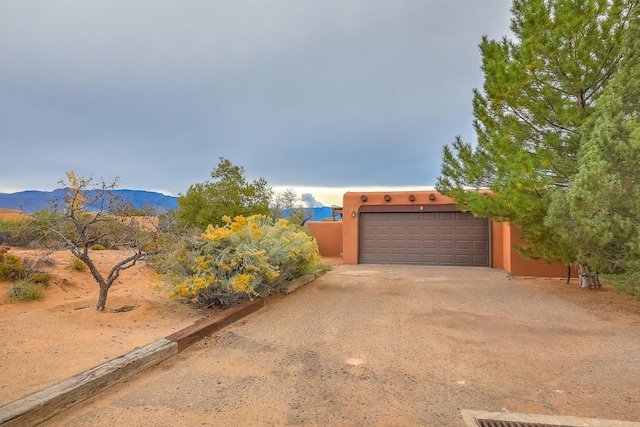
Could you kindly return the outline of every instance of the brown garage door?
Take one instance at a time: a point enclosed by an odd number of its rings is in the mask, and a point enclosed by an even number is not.
[[[472,214],[463,212],[396,212],[382,213],[362,212],[360,216],[360,263],[477,266],[489,266],[489,224],[487,219],[474,217]]]

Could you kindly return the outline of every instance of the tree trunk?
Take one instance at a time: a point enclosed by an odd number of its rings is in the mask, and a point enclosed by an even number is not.
[[[579,283],[580,288],[585,289],[596,290],[601,288],[601,284],[599,280],[598,273],[591,270],[590,266],[584,265],[578,265]]]
[[[109,291],[109,287],[107,286],[100,286],[99,296],[98,300],[97,309],[99,311],[104,311],[105,309],[108,291]]]

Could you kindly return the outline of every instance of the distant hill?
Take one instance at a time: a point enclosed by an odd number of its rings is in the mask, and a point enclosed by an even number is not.
[[[0,193],[0,208],[21,210],[28,214],[35,212],[48,206],[51,201],[62,198],[66,192],[63,188],[48,192],[44,191],[25,191],[7,194],[8,193]],[[177,201],[177,197],[169,196],[156,192],[141,190],[132,190],[124,189],[113,191],[121,197],[123,201],[132,203],[135,208],[139,209],[145,206],[150,206],[157,210],[161,211],[171,209],[178,209]]]

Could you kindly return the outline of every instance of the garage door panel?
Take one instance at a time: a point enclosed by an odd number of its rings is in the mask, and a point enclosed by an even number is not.
[[[406,240],[402,240],[396,239],[392,241],[392,248],[396,249],[399,248],[405,248],[406,246],[407,241]]]
[[[474,265],[488,265],[489,263],[489,261],[488,256],[478,255],[474,255],[473,261]]]
[[[412,239],[408,240],[407,241],[407,248],[410,249],[421,249],[422,247],[420,240]]]
[[[380,263],[403,264],[481,266],[489,266],[489,228],[487,219],[477,218],[467,212],[446,212],[376,213],[365,212],[360,215],[360,263]]]
[[[463,254],[460,254],[456,255],[456,263],[459,265],[471,265],[471,259],[470,255]]]
[[[488,233],[487,227],[475,226],[473,228],[473,235],[476,236],[486,236]]]
[[[468,236],[471,234],[470,229],[471,231],[470,227],[465,225],[466,226],[456,226],[455,231],[458,236]]]
[[[420,254],[409,254],[407,257],[407,262],[413,264],[421,264],[422,259],[422,255]]]
[[[444,250],[446,250],[453,249],[454,245],[454,242],[449,240],[441,240],[440,242],[439,249]]]
[[[456,220],[464,221],[468,221],[472,219],[472,215],[468,212],[456,212],[455,215]]]
[[[442,254],[439,258],[439,265],[453,265],[454,263],[454,257],[453,255]]]
[[[361,243],[362,247],[365,248],[375,248],[376,244],[376,241],[372,239],[363,239]]]
[[[448,226],[441,226],[439,229],[439,234],[442,235],[453,235],[454,233],[454,229],[452,226]]]
[[[436,226],[424,226],[423,229],[424,234],[436,235],[438,230]]]
[[[469,241],[457,241],[456,244],[456,249],[461,250],[467,250],[471,249],[471,244],[473,244]]]
[[[488,241],[484,241],[477,240],[473,241],[473,249],[476,250],[487,250],[488,252]]]
[[[438,247],[437,243],[439,243],[435,240],[425,240],[423,243],[425,249],[435,249]]]

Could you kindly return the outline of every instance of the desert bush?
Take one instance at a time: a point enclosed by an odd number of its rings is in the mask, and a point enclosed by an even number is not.
[[[42,270],[46,267],[51,267],[55,266],[55,260],[48,254],[33,261],[27,258],[23,258],[22,260],[24,271],[24,280],[41,284],[46,287],[52,278],[51,274]]]
[[[10,220],[6,221],[0,219],[0,244],[4,244],[14,246],[23,246],[21,241],[18,237],[18,234],[21,228],[26,224],[27,220]]]
[[[631,295],[640,301],[640,271],[634,271],[620,274],[604,274],[600,277],[602,282],[608,284],[612,285],[616,293]]]
[[[5,245],[0,245],[0,281],[5,280],[14,281],[21,280],[36,283],[47,286],[53,276],[41,270],[45,267],[55,265],[55,262],[50,255],[46,255],[33,261],[27,258],[22,259],[19,257],[8,253],[8,249]]]
[[[69,266],[72,270],[81,271],[81,272],[86,271],[88,267],[87,266],[82,260],[75,256],[71,256],[69,262]]]
[[[4,220],[0,219],[0,232],[14,232],[20,229],[26,222],[25,220]]]
[[[20,280],[12,286],[5,298],[7,302],[27,301],[36,300],[41,300],[45,297],[44,286],[41,284],[24,280]]]
[[[8,280],[11,281],[17,280],[25,276],[25,272],[23,264],[21,258],[17,256],[8,253],[8,248],[4,245],[0,245],[0,281]]]
[[[163,266],[165,277],[173,286],[170,296],[190,301],[203,306],[232,306],[245,299],[258,296],[264,297],[292,279],[327,267],[322,264],[316,241],[299,227],[283,219],[273,223],[270,217],[262,215],[255,215],[247,218],[239,216],[232,220],[226,217],[224,226],[209,226],[199,238],[184,240],[181,246],[164,259]]]
[[[89,248],[92,250],[100,251],[101,250],[105,250],[105,247],[102,245],[100,244],[96,244],[92,246]]]

